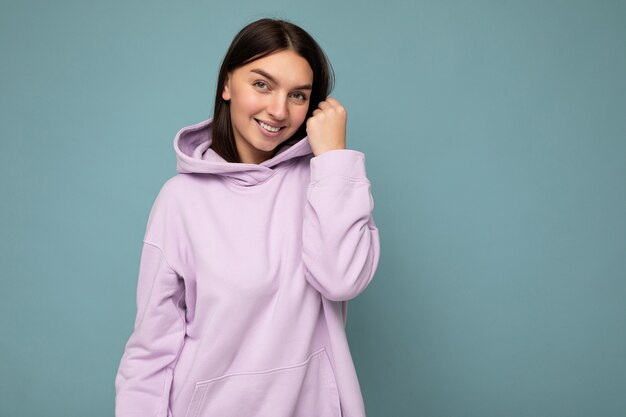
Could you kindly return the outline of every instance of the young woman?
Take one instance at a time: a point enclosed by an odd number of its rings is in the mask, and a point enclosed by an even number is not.
[[[181,129],[173,140],[179,174],[168,180],[159,192],[150,213],[143,243],[137,288],[137,313],[133,332],[126,345],[116,378],[116,417],[304,417],[359,417],[365,415],[362,397],[345,332],[347,301],[359,295],[369,284],[379,263],[379,233],[372,217],[373,203],[363,152],[346,149],[346,113],[340,102],[327,96],[332,86],[332,70],[318,44],[303,29],[283,20],[261,19],[246,26],[234,39],[226,55],[219,74],[213,118]]]

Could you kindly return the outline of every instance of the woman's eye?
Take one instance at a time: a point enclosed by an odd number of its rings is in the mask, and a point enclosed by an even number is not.
[[[265,82],[261,81],[256,81],[253,83],[253,87],[254,86],[257,88],[264,90],[268,88],[268,86]]]
[[[306,96],[302,93],[292,93],[292,97],[299,101],[304,101],[306,100]]]

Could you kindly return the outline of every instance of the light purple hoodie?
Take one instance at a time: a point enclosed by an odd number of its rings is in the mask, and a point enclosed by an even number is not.
[[[345,332],[347,301],[359,295],[369,284],[377,268],[380,254],[379,234],[371,213],[374,206],[362,152],[346,149],[329,151],[314,157],[307,138],[283,148],[272,158],[259,164],[228,163],[211,149],[211,119],[180,129],[174,140],[178,173],[163,185],[150,212],[142,248],[137,287],[137,312],[133,332],[126,345],[116,378],[116,417],[361,417],[365,415],[363,400]]]

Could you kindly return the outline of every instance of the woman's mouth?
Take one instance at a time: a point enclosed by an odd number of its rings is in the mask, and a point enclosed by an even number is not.
[[[280,130],[284,128],[284,126],[273,126],[261,121],[257,119],[254,120],[262,127],[262,128],[268,132],[272,133],[276,133],[280,131]]]

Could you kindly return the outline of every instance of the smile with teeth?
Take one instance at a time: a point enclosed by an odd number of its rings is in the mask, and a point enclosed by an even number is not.
[[[259,120],[256,120],[261,127],[270,132],[276,133],[277,132],[283,128],[284,127],[274,127],[267,124]]]

